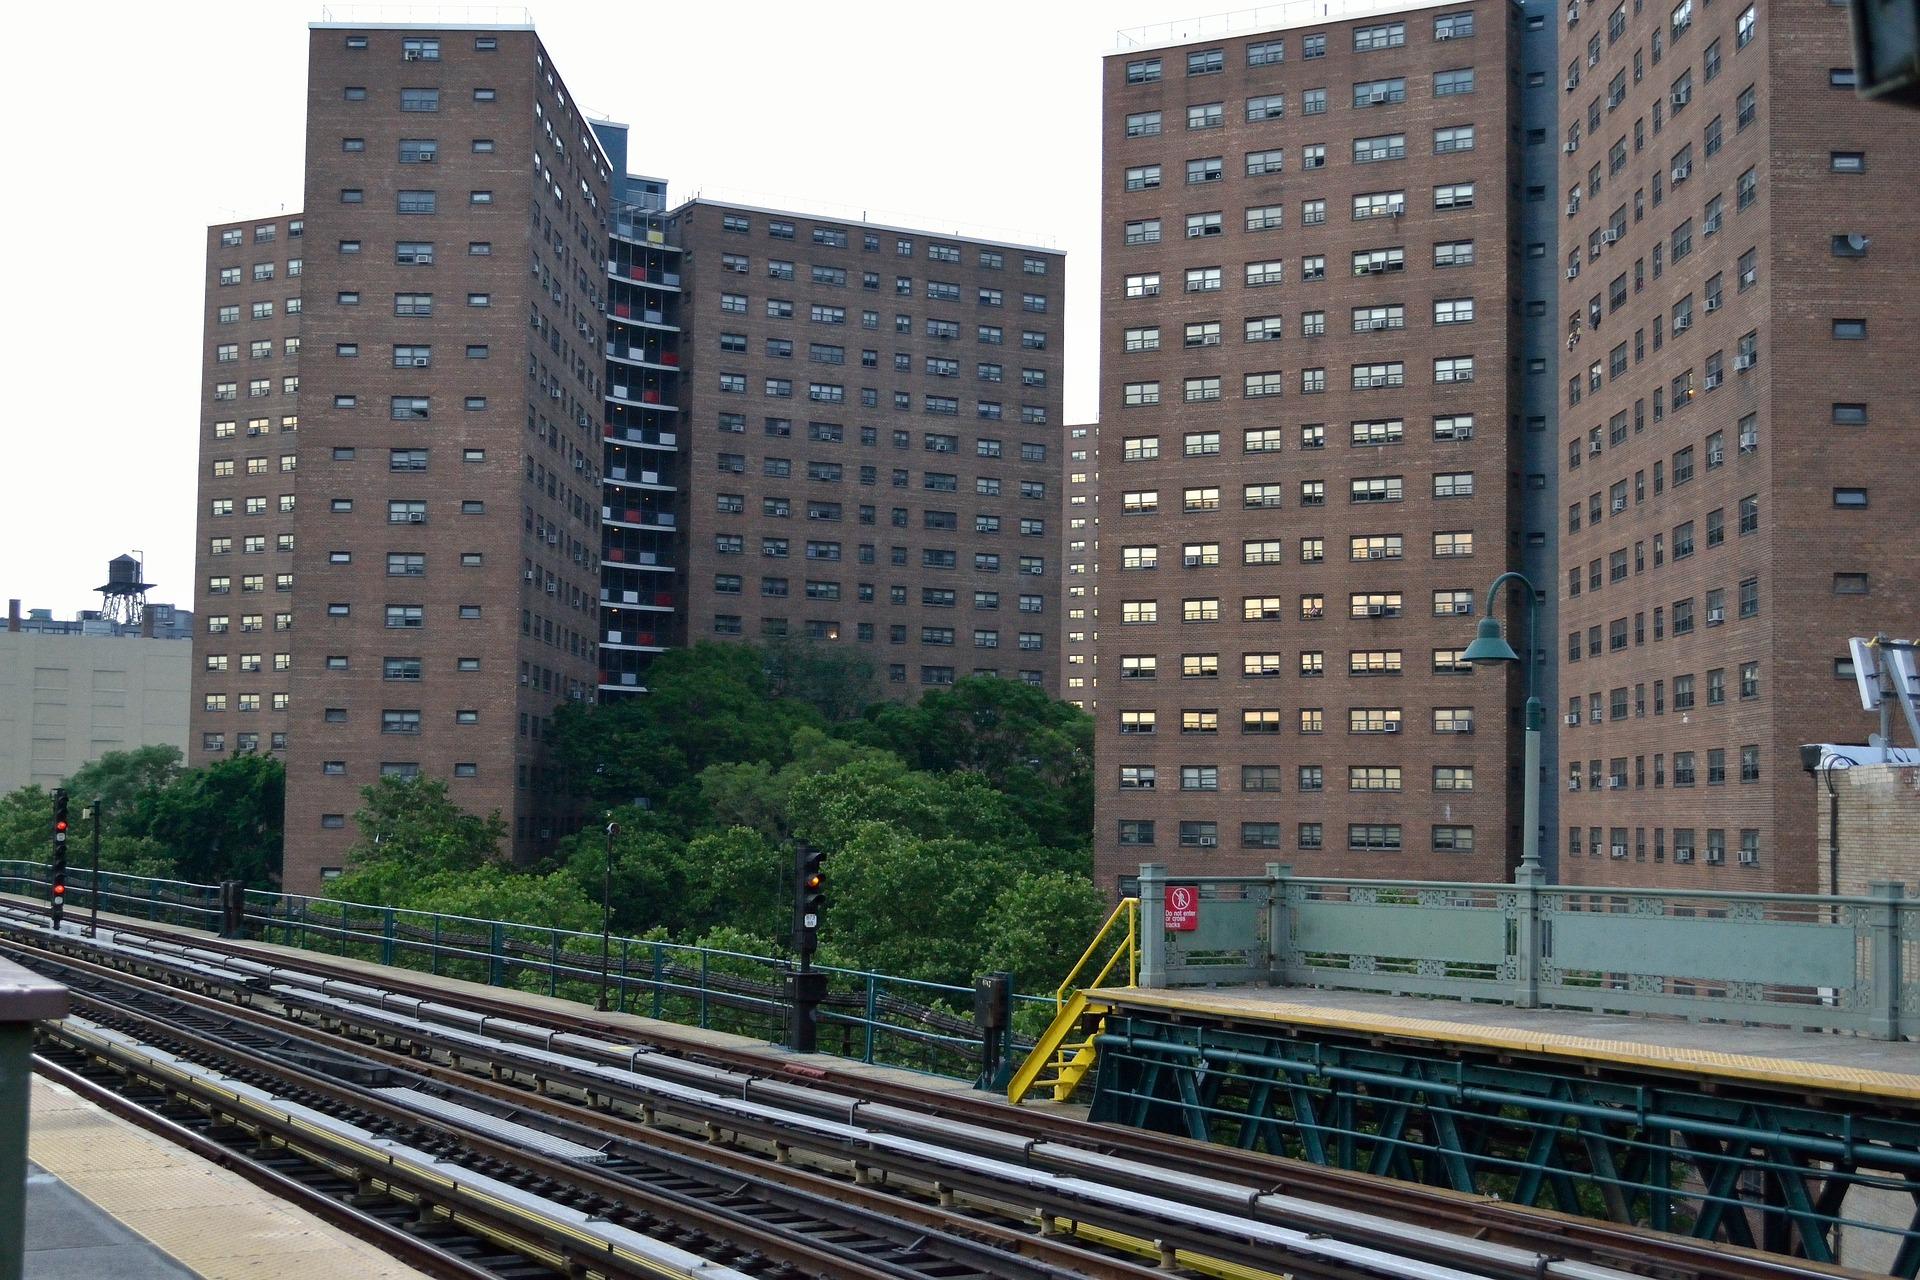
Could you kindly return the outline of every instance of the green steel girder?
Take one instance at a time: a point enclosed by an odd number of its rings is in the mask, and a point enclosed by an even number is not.
[[[1224,1027],[1137,1013],[1109,1015],[1094,1079],[1093,1118],[1215,1141],[1326,1165],[1472,1192],[1827,1262],[1838,1262],[1842,1227],[1897,1239],[1891,1274],[1912,1280],[1920,1270],[1920,1108],[1853,1098],[1828,1108],[1760,1086],[1723,1081],[1706,1093],[1684,1079],[1623,1067],[1507,1062],[1453,1046],[1447,1050]],[[1902,1225],[1849,1216],[1849,1193],[1857,1189],[1906,1192],[1916,1209]]]

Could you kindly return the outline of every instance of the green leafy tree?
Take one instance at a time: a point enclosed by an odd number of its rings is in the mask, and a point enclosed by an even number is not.
[[[998,850],[962,838],[917,836],[885,822],[863,823],[828,860],[828,904],[823,934],[831,937],[835,954],[855,961],[859,967],[904,977],[957,984],[969,982],[982,966],[985,919],[1009,870]]]
[[[826,722],[837,723],[857,718],[880,694],[873,662],[857,652],[803,638],[789,637],[767,642],[760,651],[770,690],[778,698],[791,699],[814,709]]]
[[[893,752],[915,769],[937,772],[959,772],[980,777],[1002,796],[1042,843],[1060,846],[1087,846],[1091,838],[1093,723],[1084,712],[1024,683],[989,677],[967,677],[948,689],[929,690],[916,705],[884,703],[869,709],[865,721],[852,731],[857,737]]]
[[[75,805],[92,805],[96,798],[104,799],[107,817],[116,821],[131,813],[136,800],[144,793],[163,789],[175,783],[183,774],[181,750],[169,744],[156,744],[128,751],[110,752],[77,770],[65,784]]]
[[[998,895],[984,922],[981,933],[989,940],[983,960],[988,970],[1005,970],[1014,974],[1017,990],[1046,993],[1054,990],[1078,960],[1109,911],[1109,905],[1088,878],[1057,871],[1021,874]],[[1129,975],[1120,972],[1108,977],[1113,985],[1124,985]]]
[[[391,866],[415,875],[476,870],[501,859],[500,846],[508,831],[497,809],[484,817],[465,811],[451,800],[446,781],[422,775],[409,779],[386,775],[362,790],[363,804],[353,817],[360,834],[349,850],[349,861],[357,867]]]
[[[165,785],[138,792],[121,827],[123,834],[145,838],[172,856],[173,873],[184,880],[209,883],[232,877],[261,888],[277,882],[282,858],[285,773],[282,761],[270,755],[248,754],[222,760],[204,768],[182,771]]]
[[[564,705],[555,716],[555,755],[564,772],[576,780],[584,796],[602,808],[646,798],[657,811],[677,814],[690,823],[699,818],[696,776],[711,764],[745,761],[785,764],[788,747],[797,728],[822,724],[821,714],[805,704],[775,695],[759,651],[750,646],[707,642],[663,654],[650,666],[646,697],[588,707]]]

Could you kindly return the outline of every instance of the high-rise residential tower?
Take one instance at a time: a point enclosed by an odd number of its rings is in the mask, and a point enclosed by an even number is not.
[[[1800,744],[1858,740],[1877,726],[1859,710],[1846,659],[1848,636],[1912,632],[1920,573],[1920,480],[1907,462],[1919,345],[1905,303],[1920,230],[1906,187],[1920,167],[1920,134],[1899,107],[1858,100],[1845,6],[1732,0],[1603,1],[1562,10],[1559,127],[1562,278],[1557,322],[1567,353],[1560,399],[1561,611],[1561,753],[1562,877],[1569,882],[1815,892],[1821,865]]]
[[[686,250],[681,319],[690,368],[680,414],[691,495],[687,526],[688,638],[796,639],[843,646],[872,660],[885,693],[903,698],[975,673],[990,673],[1058,690],[1059,673],[1064,257],[1043,248],[696,199],[671,213],[666,236]]]
[[[1062,635],[1062,680],[1059,696],[1092,713],[1098,709],[1099,574],[1099,425],[1090,423],[1069,425],[1062,516],[1065,572]]]
[[[592,695],[599,679],[602,428],[611,165],[531,27],[398,28],[319,23],[311,29],[306,174],[312,208],[306,216],[299,503],[290,518],[302,614],[294,642],[288,734],[287,883],[304,886],[343,862],[362,788],[382,775],[446,777],[463,808],[501,813],[517,856],[548,848],[570,820],[544,752],[555,704]]]
[[[293,598],[303,271],[307,241],[300,213],[213,226],[208,231],[195,532],[195,597],[200,615],[193,642],[188,764],[200,766],[239,752],[286,750],[292,676]]]
[[[1476,671],[1462,660],[1491,579],[1522,562],[1523,481],[1531,439],[1518,408],[1532,359],[1525,346],[1522,9],[1488,0],[1158,46],[1146,40],[1105,60],[1100,480],[1101,492],[1097,863],[1103,884],[1151,859],[1194,871],[1241,871],[1284,860],[1302,873],[1499,879],[1518,850],[1518,774],[1510,723],[1521,673]]]

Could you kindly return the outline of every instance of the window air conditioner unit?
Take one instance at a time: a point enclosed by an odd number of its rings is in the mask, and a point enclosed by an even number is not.
[[[1569,778],[1566,789],[1570,792],[1578,792],[1580,789],[1580,783],[1578,778]]]
[[[420,60],[420,55],[418,51],[411,50],[403,51],[403,60],[411,62],[412,61]]]
[[[1195,555],[1193,556],[1185,556],[1183,562],[1186,567],[1198,567],[1202,565],[1204,559],[1200,556]]]
[[[1369,104],[1383,104],[1387,102],[1389,97],[1388,91],[1384,90],[1374,90],[1369,93]]]
[[[1705,302],[1705,311],[1711,313],[1719,310],[1723,304],[1721,299],[1717,298],[1708,298]]]
[[[1716,389],[1722,384],[1723,375],[1716,372],[1707,375],[1705,381],[1705,390],[1710,391]],[[1709,465],[1718,465],[1720,461],[1720,454],[1709,454]]]
[[[1472,612],[1472,605],[1470,601],[1463,601],[1454,603],[1453,610],[1454,614],[1458,616],[1470,616]]]
[[[1382,617],[1386,616],[1385,606],[1381,605],[1367,605],[1367,616],[1372,617]]]
[[[553,582],[546,583],[546,593],[552,595],[557,594],[557,584]]]
[[[1691,174],[1691,164],[1675,166],[1671,173],[1672,182],[1677,184],[1686,180]]]
[[[1707,625],[1718,625],[1724,622],[1724,608],[1715,608],[1706,611],[1706,621]]]
[[[1590,447],[1589,451],[1590,455],[1597,456],[1601,454],[1603,449],[1602,441],[1595,440],[1590,443]]]
[[[406,523],[424,523],[426,518],[425,513],[417,512],[409,512],[406,516]]]
[[[1565,214],[1570,217],[1577,215],[1580,206],[1578,200],[1569,201],[1565,207]]]
[[[1626,785],[1624,779],[1616,779],[1609,779],[1609,789],[1624,789]]]
[[[1735,365],[1736,371],[1745,371],[1751,369],[1757,361],[1757,357],[1752,355],[1740,355],[1736,357]]]
[[[1390,733],[1398,733],[1401,727],[1398,722],[1388,722],[1383,725],[1383,732]]]
[[[258,437],[261,433],[260,428],[250,426],[245,433],[250,437]]]
[[[1217,838],[1208,836],[1200,836],[1196,838],[1196,843],[1201,847],[1214,847],[1217,843]]]
[[[532,569],[524,570],[524,580],[528,582],[534,582],[537,578],[536,572]]]
[[[1576,713],[1567,713],[1564,717],[1564,724],[1571,726],[1577,726],[1580,722],[1580,716]],[[1570,789],[1577,789],[1577,780],[1570,785]]]
[[[1676,333],[1684,332],[1691,328],[1692,321],[1690,317],[1683,315],[1674,319],[1673,324],[1673,331]]]
[[[430,357],[412,357],[412,367],[419,368],[430,367]]]
[[[1690,100],[1690,90],[1679,90],[1672,93],[1672,105],[1676,108],[1684,107]]]
[[[1451,29],[1442,29],[1435,32],[1434,38],[1437,40],[1445,40],[1453,38],[1453,34]]]
[[[1621,237],[1621,233],[1618,230],[1608,229],[1602,232],[1601,239],[1603,244],[1612,244],[1618,242]]]
[[[1578,267],[1568,267],[1565,271],[1565,278],[1568,280],[1573,280],[1577,278],[1580,273]]]
[[[1578,149],[1578,141],[1568,141],[1564,146],[1564,152],[1570,155],[1576,153]]]
[[[1625,498],[1615,498],[1612,503],[1612,512],[1619,513],[1623,512],[1626,508],[1627,503]]]
[[[563,394],[561,388],[556,386],[549,389],[550,398],[557,400],[561,399]]]
[[[1368,548],[1368,559],[1384,559],[1386,554],[1385,549],[1381,548]]]
[[[1565,85],[1566,90],[1570,92],[1578,88],[1579,80],[1577,75],[1570,75],[1567,79]]]

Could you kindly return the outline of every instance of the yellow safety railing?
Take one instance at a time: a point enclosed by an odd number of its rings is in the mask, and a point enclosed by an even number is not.
[[[1087,991],[1104,985],[1124,961],[1127,985],[1137,984],[1139,957],[1138,934],[1139,899],[1130,896],[1119,901],[1056,992],[1056,1016],[1008,1084],[1008,1099],[1017,1104],[1035,1087],[1046,1086],[1056,1101],[1066,1101],[1093,1065],[1097,1052],[1097,1038],[1104,1028],[1107,1006],[1089,1002]],[[1089,1013],[1096,1019],[1091,1029],[1078,1039],[1070,1039],[1083,1028]]]

